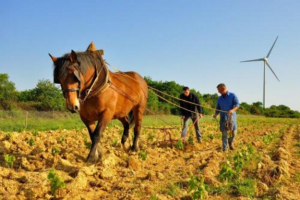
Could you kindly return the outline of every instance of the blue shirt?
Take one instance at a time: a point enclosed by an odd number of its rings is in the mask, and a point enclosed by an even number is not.
[[[216,109],[226,111],[228,111],[234,108],[235,107],[239,107],[239,101],[237,97],[234,93],[228,92],[227,93],[225,96],[221,96],[218,98],[217,105]],[[222,132],[226,130],[225,126],[225,122],[226,122],[229,116],[229,114],[228,113],[220,112],[220,129]],[[233,119],[233,130],[237,130],[237,122],[236,117],[236,113],[235,111],[232,115]]]

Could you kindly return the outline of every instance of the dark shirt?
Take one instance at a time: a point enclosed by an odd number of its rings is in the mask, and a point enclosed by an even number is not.
[[[194,105],[187,102],[181,101],[180,102],[180,106],[191,111],[201,113],[202,115],[202,109],[200,105],[200,102],[197,96],[191,92],[190,92],[189,96],[186,96],[183,94],[180,95],[180,99],[182,99],[186,101],[192,102],[199,105]],[[183,116],[188,117],[194,116],[196,115],[186,110],[182,109],[180,109],[182,117]]]

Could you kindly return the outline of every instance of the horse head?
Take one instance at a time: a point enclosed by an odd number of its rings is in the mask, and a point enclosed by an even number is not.
[[[97,60],[97,56],[103,56],[103,50],[97,50],[93,42],[87,48],[86,52],[76,52],[72,50],[70,54],[65,54],[63,57],[57,58],[49,54],[54,64],[54,83],[60,84],[62,89],[64,98],[65,98],[66,102],[67,109],[74,113],[80,110],[81,101],[81,97],[86,95],[85,90],[90,87],[93,81],[95,81],[96,72]]]

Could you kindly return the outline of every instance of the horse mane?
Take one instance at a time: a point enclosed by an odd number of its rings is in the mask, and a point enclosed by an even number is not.
[[[98,53],[96,58],[93,53],[89,51],[84,51],[86,52],[76,52],[78,62],[80,63],[78,69],[77,69],[80,73],[85,74],[90,67],[96,67],[105,66],[105,62],[102,56]],[[54,72],[53,70],[54,80],[56,80],[65,79],[68,74],[68,67],[70,63],[70,53],[65,53],[62,57],[58,58],[54,65]]]

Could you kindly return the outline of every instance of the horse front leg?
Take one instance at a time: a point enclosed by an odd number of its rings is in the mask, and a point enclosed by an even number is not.
[[[101,136],[107,125],[111,119],[112,118],[106,117],[100,117],[100,118],[97,124],[96,128],[92,134],[91,137],[92,143],[91,148],[89,154],[87,158],[87,162],[90,163],[96,163],[99,161],[100,161],[101,156],[101,152],[98,147]]]

